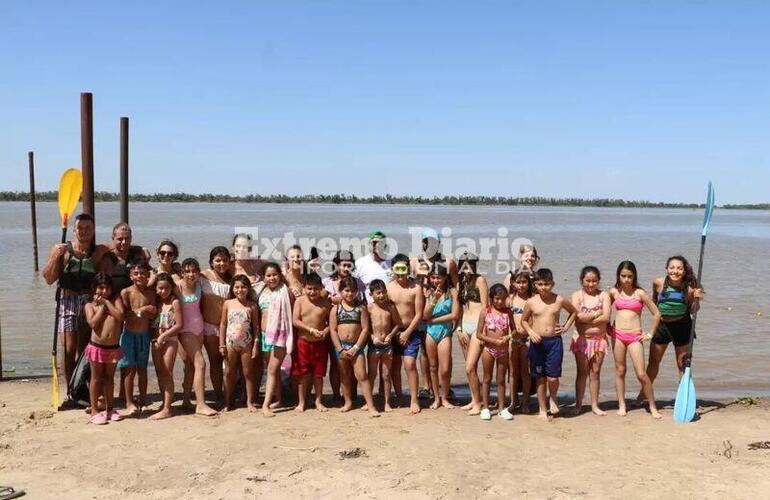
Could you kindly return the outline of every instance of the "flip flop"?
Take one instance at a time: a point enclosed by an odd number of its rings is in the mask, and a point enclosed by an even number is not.
[[[26,491],[22,490],[17,491],[13,488],[8,486],[0,486],[0,500],[8,500],[18,498],[26,495]]]

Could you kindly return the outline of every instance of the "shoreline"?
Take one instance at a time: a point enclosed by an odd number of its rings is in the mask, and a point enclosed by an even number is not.
[[[235,195],[204,193],[199,194],[177,193],[135,193],[129,195],[129,202],[140,203],[235,203],[262,204],[373,205],[438,206],[479,207],[542,207],[565,208],[646,208],[703,209],[704,205],[700,203],[672,202],[656,202],[645,200],[629,200],[606,198],[567,198],[540,196],[524,197],[489,196],[484,195],[436,196],[396,196],[388,194],[383,195],[359,196],[354,194],[254,195]],[[730,210],[770,210],[770,203],[717,204],[716,208]],[[24,191],[0,191],[0,202],[30,202],[30,193]],[[119,202],[119,193],[95,192],[94,202]],[[36,202],[57,202],[57,190],[36,192]]]
[[[749,448],[752,443],[766,441],[770,406],[765,400],[749,407],[732,402],[699,408],[699,420],[688,424],[674,424],[671,407],[663,406],[664,420],[655,422],[644,410],[632,409],[625,418],[612,413],[602,418],[586,412],[578,417],[560,417],[546,423],[517,413],[511,423],[497,418],[485,423],[458,410],[426,410],[412,418],[402,408],[376,419],[359,410],[344,415],[333,409],[326,413],[284,411],[269,419],[240,409],[210,419],[183,414],[167,420],[128,419],[101,427],[88,425],[83,411],[51,412],[49,380],[0,382],[0,474],[3,483],[26,490],[31,498],[104,498],[119,494],[120,498],[286,498],[286,494],[301,498],[348,495],[353,497],[446,498],[511,495],[521,498],[589,498],[670,497],[677,493],[700,498],[756,498],[756,492],[770,487],[766,473],[770,450]],[[549,464],[547,473],[527,464]]]

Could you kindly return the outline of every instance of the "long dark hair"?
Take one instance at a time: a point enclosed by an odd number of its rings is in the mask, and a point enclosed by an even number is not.
[[[228,296],[228,299],[232,299],[236,298],[233,289],[235,283],[239,282],[247,287],[248,290],[247,295],[247,300],[251,301],[255,301],[255,292],[251,285],[251,282],[247,276],[243,274],[237,274],[231,279],[230,284],[230,288]]]
[[[526,279],[527,283],[527,296],[530,297],[534,294],[533,276],[532,272],[527,269],[523,269],[511,274],[511,278],[509,288],[509,294],[515,294],[516,292],[514,285],[516,281],[522,278]]]
[[[634,275],[633,285],[634,289],[642,289],[638,282],[638,275],[637,270],[635,265],[632,261],[626,260],[621,262],[618,266],[616,273],[616,279],[615,288],[620,290],[622,286],[620,282],[620,275],[621,271],[626,270],[631,271]]]
[[[685,273],[682,279],[683,283],[683,288],[698,288],[698,285],[696,277],[691,265],[685,257],[680,255],[676,255],[668,258],[666,262],[666,269],[672,260],[679,260],[683,265]],[[668,274],[665,275],[663,287],[670,286]]]

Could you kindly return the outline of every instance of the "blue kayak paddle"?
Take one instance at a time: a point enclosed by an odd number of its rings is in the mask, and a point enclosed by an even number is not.
[[[685,369],[678,388],[675,402],[673,418],[676,423],[680,423],[691,422],[695,416],[696,408],[696,393],[691,372],[691,363],[695,328],[697,317],[697,310],[692,316],[692,324],[689,339],[688,349],[683,361]],[[704,251],[706,239],[713,213],[714,207],[714,191],[712,183],[709,182],[701,237],[700,252],[697,275],[697,281],[700,287],[702,272]]]

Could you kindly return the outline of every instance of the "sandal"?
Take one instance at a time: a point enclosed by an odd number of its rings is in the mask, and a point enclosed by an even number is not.
[[[91,423],[97,425],[104,425],[108,423],[109,419],[106,413],[105,412],[101,412],[89,418],[89,423]]]

